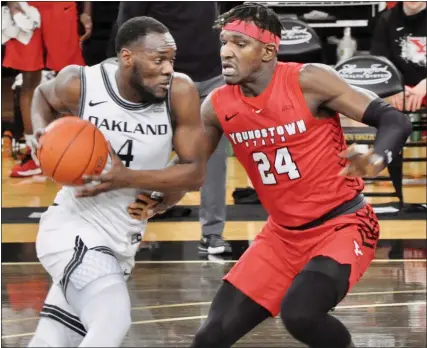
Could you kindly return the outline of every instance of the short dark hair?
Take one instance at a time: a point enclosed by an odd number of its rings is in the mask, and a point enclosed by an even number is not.
[[[141,16],[132,18],[123,23],[118,30],[115,40],[116,53],[119,53],[121,49],[143,38],[147,35],[151,33],[158,33],[163,34],[169,32],[168,28],[163,24],[157,20],[151,17]]]
[[[215,23],[215,28],[222,28],[226,24],[234,21],[239,20],[247,22],[253,21],[256,26],[262,30],[267,30],[271,32],[280,38],[283,27],[280,21],[278,15],[274,11],[267,7],[261,4],[253,3],[248,2],[233,8],[227,12],[219,16],[217,21]]]

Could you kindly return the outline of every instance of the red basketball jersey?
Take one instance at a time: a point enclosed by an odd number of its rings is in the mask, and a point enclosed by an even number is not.
[[[239,85],[225,85],[215,91],[212,96],[212,103],[225,134],[231,142],[236,157],[245,168],[264,207],[276,223],[285,226],[299,226],[312,221],[345,202],[355,197],[365,186],[360,178],[345,177],[337,175],[348,162],[338,156],[346,148],[346,144],[338,115],[331,118],[319,120],[314,117],[306,104],[299,82],[299,72],[302,64],[292,63],[278,63],[271,82],[261,95],[251,98],[243,96]]]

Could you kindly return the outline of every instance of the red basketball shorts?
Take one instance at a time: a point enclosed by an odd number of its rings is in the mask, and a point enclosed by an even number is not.
[[[269,218],[266,224],[250,246],[230,271],[224,278],[247,296],[268,310],[274,317],[279,313],[281,302],[295,277],[313,257],[322,255],[333,259],[342,264],[351,264],[351,271],[349,289],[360,279],[369,266],[374,257],[376,245],[379,237],[379,224],[371,206],[367,204],[356,213],[340,216],[330,220],[317,227],[302,231],[289,230],[275,223]]]
[[[59,71],[66,66],[72,64],[81,65],[85,65],[81,51],[78,32],[78,19],[77,10],[75,2],[31,2],[30,5],[36,7],[40,13],[41,19],[41,27],[35,30],[29,43],[25,45],[14,39],[9,40],[5,46],[6,51],[3,63],[3,66],[12,68],[21,71],[36,71],[45,68],[56,71]],[[46,49],[46,65],[44,59],[45,53],[44,49]]]

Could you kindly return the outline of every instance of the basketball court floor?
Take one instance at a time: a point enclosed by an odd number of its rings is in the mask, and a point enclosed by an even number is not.
[[[259,205],[234,205],[232,194],[236,187],[248,187],[246,175],[238,162],[233,158],[229,158],[227,186],[228,221],[223,235],[233,245],[233,253],[224,257],[200,255],[197,250],[200,228],[197,218],[197,210],[200,200],[199,193],[189,193],[179,204],[188,216],[174,217],[154,221],[150,223],[137,257],[137,264],[129,283],[132,305],[133,325],[123,346],[130,347],[188,347],[194,334],[207,315],[210,302],[220,284],[222,278],[249,245],[265,221],[265,213]],[[426,211],[394,215],[392,206],[379,204],[391,201],[387,198],[368,198],[380,213],[381,239],[375,261],[362,280],[334,312],[350,329],[357,347],[426,347]],[[40,215],[52,202],[58,186],[42,177],[23,179],[12,179],[7,176],[14,160],[3,158],[2,171],[2,281],[1,285],[2,313],[2,347],[26,347],[36,327],[39,312],[50,285],[49,277],[37,261],[34,244]],[[235,347],[302,347],[283,328],[279,318],[271,318],[237,343]],[[405,202],[426,204],[426,184],[419,186],[408,186],[404,188]],[[404,173],[425,173],[425,163],[412,164],[406,163]],[[365,192],[386,192],[391,190],[391,186],[384,184],[368,184]]]

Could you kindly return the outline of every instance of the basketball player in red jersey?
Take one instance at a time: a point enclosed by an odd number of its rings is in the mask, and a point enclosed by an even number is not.
[[[413,127],[407,117],[371,93],[351,87],[332,68],[319,64],[277,63],[277,53],[282,27],[276,13],[259,4],[249,3],[236,7],[219,18],[218,24],[221,29],[223,74],[227,84],[211,93],[202,105],[202,112],[208,137],[208,152],[212,153],[222,134],[226,134],[232,145],[236,156],[245,168],[269,216],[268,221],[249,248],[226,276],[213,301],[207,318],[195,336],[191,348],[222,348],[229,347],[268,317],[280,314],[285,327],[293,337],[311,347],[343,348],[352,346],[350,333],[338,319],[328,314],[363,275],[373,258],[379,235],[379,225],[372,208],[365,200],[361,192],[364,188],[363,181],[359,176],[376,175],[401,151]],[[347,148],[337,113],[341,113],[352,119],[377,128],[377,134],[373,151],[363,155]]]
[[[202,114],[206,130],[206,155],[212,154],[224,132],[231,142],[236,156],[245,168],[265,208],[271,217],[245,253],[226,276],[213,301],[207,319],[196,334],[191,348],[222,348],[229,347],[267,318],[280,313],[285,326],[292,336],[311,347],[322,348],[343,348],[352,346],[350,333],[339,320],[328,314],[345,296],[367,269],[373,258],[379,235],[378,221],[370,205],[366,203],[361,193],[364,187],[360,176],[376,176],[402,149],[412,129],[409,119],[403,114],[370,93],[350,86],[327,66],[314,64],[277,63],[277,53],[282,27],[276,13],[265,7],[252,2],[236,7],[220,17],[218,23],[221,29],[223,72],[227,84],[211,93],[202,104]],[[378,129],[373,151],[363,155],[346,148],[338,113]],[[118,165],[107,174],[86,178],[101,183],[84,191],[82,195],[91,195],[123,187],[125,175]],[[135,210],[132,206],[129,212],[134,217]]]

